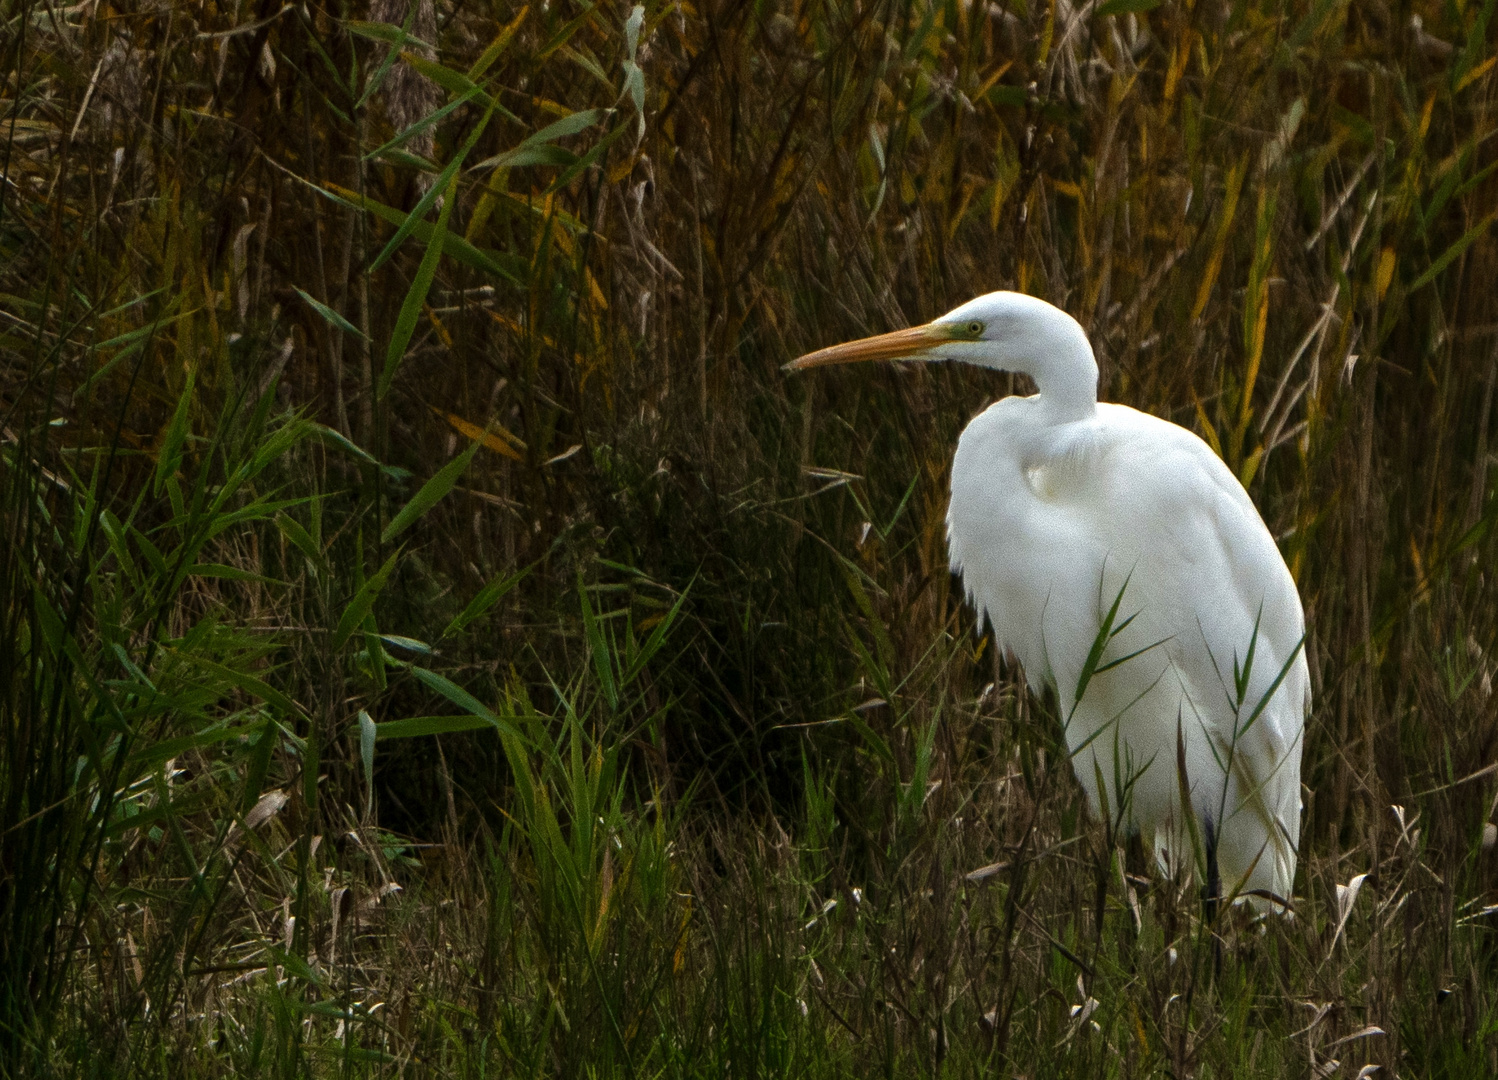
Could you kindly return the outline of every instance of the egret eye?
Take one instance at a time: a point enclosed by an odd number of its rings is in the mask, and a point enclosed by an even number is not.
[[[979,321],[972,321],[967,324],[966,329],[968,333],[974,338],[980,338],[984,329],[984,324]]]

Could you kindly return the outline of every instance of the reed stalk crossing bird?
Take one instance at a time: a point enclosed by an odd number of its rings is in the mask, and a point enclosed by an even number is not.
[[[1039,299],[1011,291],[977,297],[931,323],[812,352],[787,365],[793,370],[879,359],[958,361],[1030,376],[1039,392],[999,399],[964,428],[953,461],[947,526],[950,563],[999,645],[1019,660],[1033,691],[1054,688],[1075,773],[1095,810],[1126,830],[1138,830],[1167,873],[1180,874],[1200,852],[1209,896],[1247,897],[1260,909],[1279,909],[1292,895],[1300,826],[1300,760],[1310,694],[1302,604],[1283,557],[1242,484],[1201,438],[1178,425],[1125,406],[1097,402],[1098,369],[1088,337],[1072,316]]]

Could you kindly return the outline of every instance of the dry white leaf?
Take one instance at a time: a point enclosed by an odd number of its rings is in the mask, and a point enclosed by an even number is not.
[[[1363,872],[1353,877],[1347,885],[1337,884],[1336,891],[1338,918],[1333,938],[1328,951],[1328,956],[1334,950],[1344,931],[1346,923],[1368,874]]]
[[[254,830],[279,813],[289,800],[288,796],[282,791],[278,789],[263,794],[245,816],[244,823],[247,830]]]
[[[1383,1035],[1387,1033],[1382,1028],[1376,1025],[1369,1025],[1358,1031],[1340,1038],[1328,1045],[1326,1049],[1331,1049],[1353,1041],[1375,1035]]]

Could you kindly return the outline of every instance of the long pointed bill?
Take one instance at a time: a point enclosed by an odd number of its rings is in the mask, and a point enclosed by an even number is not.
[[[954,335],[946,328],[933,324],[927,324],[828,347],[802,356],[785,365],[786,370],[797,371],[821,366],[875,360],[909,358],[928,358],[923,355],[935,347],[955,339]]]

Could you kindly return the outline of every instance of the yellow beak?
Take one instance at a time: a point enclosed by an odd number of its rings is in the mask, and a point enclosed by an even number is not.
[[[948,329],[934,324],[927,324],[828,347],[802,356],[785,365],[786,370],[797,371],[820,366],[875,360],[917,357],[936,346],[957,339]]]

